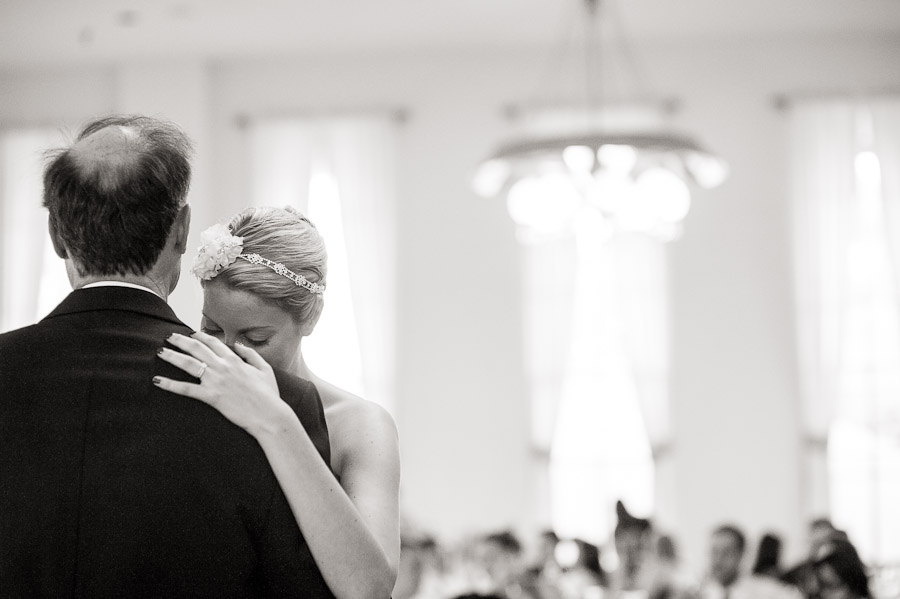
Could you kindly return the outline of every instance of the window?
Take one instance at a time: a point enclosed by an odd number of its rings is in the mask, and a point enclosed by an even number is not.
[[[615,502],[621,498],[633,513],[651,514],[655,499],[653,446],[656,441],[648,432],[661,429],[655,425],[667,416],[666,405],[653,394],[665,393],[666,363],[665,311],[666,305],[663,246],[658,241],[624,232],[604,233],[604,223],[581,214],[574,238],[555,239],[522,236],[526,260],[526,326],[528,330],[534,443],[548,453],[549,516],[553,527],[562,537],[578,537],[598,544],[606,542],[615,524]]]
[[[61,134],[56,129],[36,129],[5,130],[0,135],[0,225],[2,229],[2,250],[0,258],[0,332],[6,331],[32,324],[49,313],[71,290],[65,270],[64,262],[54,252],[47,231],[47,212],[42,206],[42,156],[47,149],[60,146],[63,142]]]
[[[828,511],[837,526],[846,530],[864,559],[873,565],[900,562],[900,536],[889,531],[900,531],[900,517],[894,507],[900,503],[900,281],[900,191],[898,187],[900,148],[900,100],[878,99],[863,103],[846,101],[811,101],[792,106],[791,123],[796,292],[799,354],[807,436],[812,440],[808,458],[810,476],[810,518]]]
[[[344,232],[341,217],[341,199],[339,186],[333,174],[322,164],[315,164],[312,169],[309,186],[309,204],[307,215],[319,230],[327,244],[328,260],[328,281],[325,305],[322,315],[313,334],[305,343],[304,356],[314,373],[344,389],[361,396],[365,396],[357,327],[353,308]]]
[[[900,531],[900,515],[895,508],[900,504],[900,320],[897,283],[891,269],[886,233],[880,162],[876,152],[864,149],[855,155],[855,194],[851,237],[846,248],[847,304],[844,319],[845,333],[838,386],[839,391],[834,420],[828,437],[828,459],[833,518],[841,526],[846,527],[853,541],[876,563],[900,560],[900,538],[890,531]]]
[[[328,257],[328,277],[323,313],[313,334],[304,342],[304,355],[313,371],[327,381],[377,403],[389,410],[393,407],[395,304],[395,257],[393,165],[394,122],[386,117],[347,116],[323,119],[264,119],[250,124],[249,138],[252,197],[253,205],[293,206],[308,216],[324,236]]]

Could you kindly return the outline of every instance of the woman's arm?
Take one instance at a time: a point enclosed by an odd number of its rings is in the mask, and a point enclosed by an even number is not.
[[[201,362],[208,364],[198,385],[158,377],[153,380],[161,388],[206,402],[256,438],[266,455],[322,574],[329,587],[338,599],[388,599],[394,585],[399,557],[398,507],[399,477],[399,458],[396,430],[389,415],[379,408],[365,411],[365,417],[349,419],[354,429],[346,432],[353,441],[341,467],[340,484],[316,450],[294,412],[279,396],[271,367],[251,349],[237,345],[240,358],[217,339],[199,332],[192,338],[175,335],[168,341],[189,355],[164,349],[159,357],[191,374],[199,372]]]

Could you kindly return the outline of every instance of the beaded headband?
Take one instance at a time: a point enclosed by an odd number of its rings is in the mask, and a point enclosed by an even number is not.
[[[242,254],[243,238],[231,235],[231,231],[225,225],[215,224],[201,234],[201,245],[192,267],[193,274],[202,280],[209,280],[215,277],[223,269],[239,258],[251,263],[264,266],[294,282],[298,286],[316,294],[322,294],[326,286],[311,282],[302,275],[293,272],[282,264],[265,258],[256,253]]]

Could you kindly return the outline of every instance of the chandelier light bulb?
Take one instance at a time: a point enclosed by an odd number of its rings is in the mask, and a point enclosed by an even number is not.
[[[597,151],[597,157],[602,167],[618,174],[629,174],[633,169],[637,161],[637,151],[633,146],[617,144],[602,144]]]
[[[712,155],[698,152],[690,152],[684,158],[684,163],[694,180],[702,187],[706,189],[710,189],[718,186],[723,183],[728,176],[729,170],[727,163],[722,159]]]
[[[592,170],[594,166],[594,152],[590,147],[581,145],[572,145],[565,148],[562,153],[562,157],[565,164],[573,173],[584,174],[589,174]]]
[[[650,218],[660,220],[667,223],[679,223],[686,217],[690,207],[690,190],[681,178],[667,169],[659,167],[655,167],[646,170],[639,175],[636,182],[637,195],[641,198],[640,203],[643,209],[646,209]]]
[[[508,161],[500,159],[494,159],[482,163],[478,168],[473,179],[472,184],[474,190],[478,195],[488,198],[496,196],[501,190],[506,183],[511,173],[511,168]]]
[[[560,172],[534,177],[526,177],[513,184],[507,195],[507,207],[511,217],[518,225],[532,228],[540,232],[549,233],[557,232],[567,225],[581,203],[581,196],[568,177]]]
[[[604,213],[614,215],[618,213],[632,201],[635,192],[634,183],[629,176],[602,168],[593,174],[593,184],[590,189],[588,198],[592,205]]]

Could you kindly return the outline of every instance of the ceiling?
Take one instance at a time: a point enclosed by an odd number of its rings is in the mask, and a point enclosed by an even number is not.
[[[1,0],[0,5],[0,66],[114,61],[124,59],[191,55],[214,57],[295,52],[336,52],[517,45],[554,43],[574,27],[581,0],[28,0]],[[900,38],[900,0],[616,0],[601,0],[606,8],[616,11],[629,38],[683,39],[785,36],[872,35]]]

